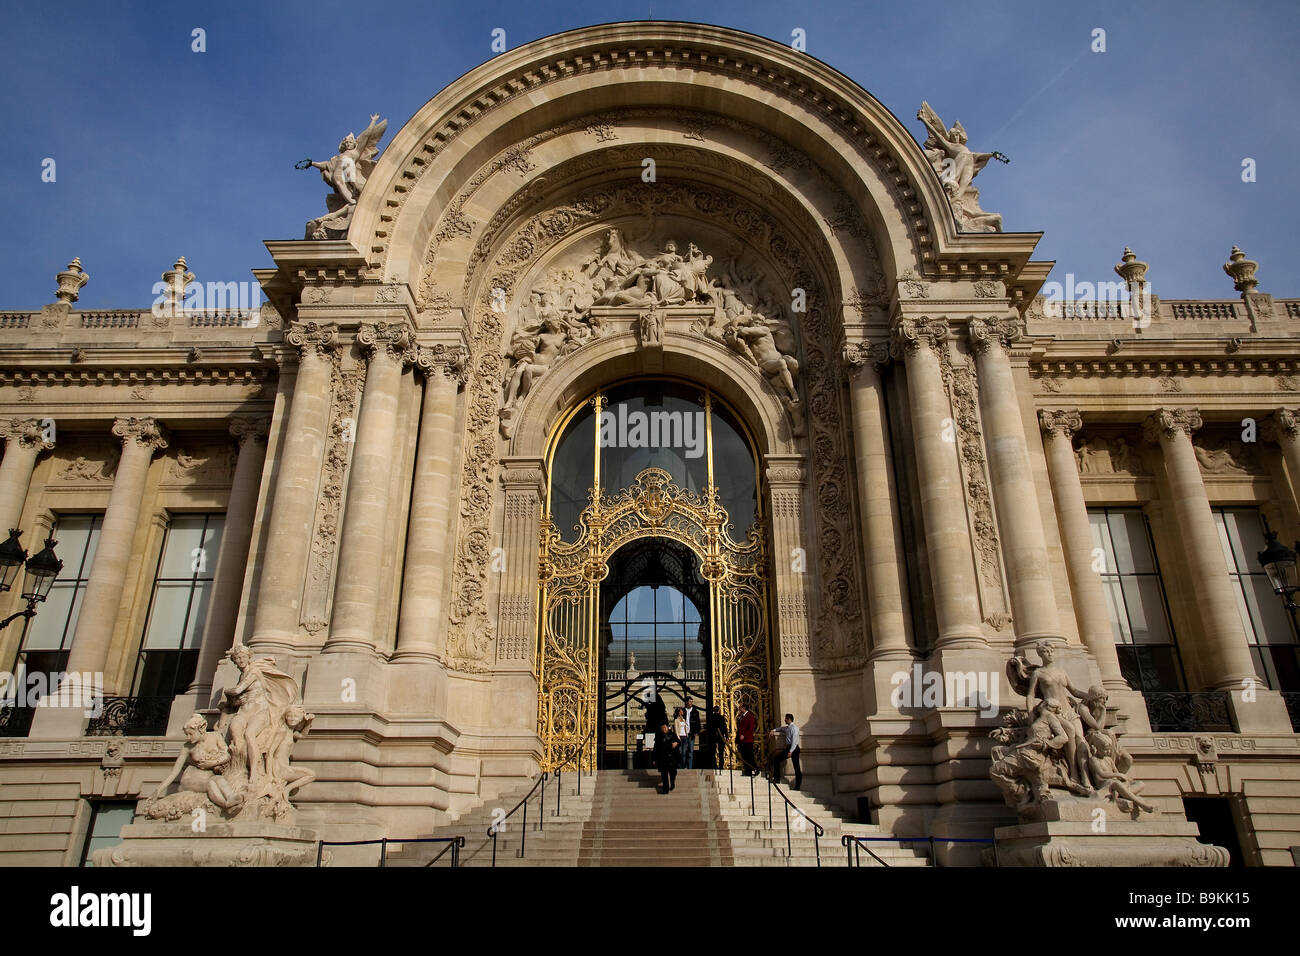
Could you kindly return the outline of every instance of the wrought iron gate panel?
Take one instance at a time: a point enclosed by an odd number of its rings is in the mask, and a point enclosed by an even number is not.
[[[602,720],[599,690],[599,649],[597,645],[600,582],[607,576],[609,559],[624,545],[644,538],[663,538],[683,544],[699,557],[701,574],[710,583],[711,673],[715,702],[721,706],[731,729],[734,725],[736,705],[743,695],[765,729],[772,715],[766,536],[756,521],[742,542],[730,537],[731,523],[712,485],[700,494],[676,486],[668,472],[652,466],[639,473],[631,486],[609,497],[592,490],[589,505],[580,515],[578,540],[567,544],[548,514],[542,520],[540,550],[541,622],[537,652],[539,687],[538,724],[543,747],[542,770],[576,766],[579,749],[585,766],[595,766],[598,721]]]

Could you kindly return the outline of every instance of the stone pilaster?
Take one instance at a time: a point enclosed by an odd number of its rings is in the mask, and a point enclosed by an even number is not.
[[[372,651],[377,647],[376,622],[383,552],[387,546],[384,533],[389,499],[391,470],[395,454],[399,395],[403,368],[415,360],[416,355],[411,327],[405,323],[380,323],[362,325],[356,340],[367,353],[369,363],[357,427],[356,442],[349,477],[329,637],[323,652]]]
[[[331,401],[332,353],[338,348],[337,326],[312,323],[295,323],[284,340],[299,351],[300,360],[283,441],[265,547],[252,637],[248,644],[260,651],[287,651],[297,646],[304,580],[307,567],[319,481],[328,428]]]
[[[1130,690],[1121,673],[1101,577],[1094,567],[1092,534],[1071,438],[1082,426],[1082,419],[1077,409],[1040,410],[1039,415],[1052,491],[1076,616],[1082,640],[1098,664],[1105,690],[1122,692]]]
[[[911,659],[907,635],[912,630],[906,593],[906,576],[900,559],[903,553],[901,524],[895,510],[898,494],[890,461],[878,364],[888,360],[888,343],[861,343],[846,348],[844,356],[849,382],[862,539],[865,560],[872,643],[870,657]]]
[[[446,574],[454,558],[454,544],[448,537],[455,444],[455,413],[458,388],[466,382],[465,350],[440,346],[420,349],[416,362],[425,379],[411,500],[396,647],[394,661],[431,661],[440,658],[445,641],[446,625],[442,597]]]
[[[54,448],[54,441],[46,439],[41,421],[37,419],[0,419],[0,435],[5,441],[4,459],[0,466],[0,541],[8,537],[9,528],[18,528],[37,459],[41,452]]]
[[[1255,673],[1249,647],[1218,533],[1190,435],[1201,427],[1202,419],[1196,408],[1161,408],[1144,421],[1144,438],[1160,446],[1171,492],[1179,542],[1192,575],[1191,590],[1195,595],[1201,624],[1201,654],[1207,687],[1240,692],[1245,681],[1254,679]]]
[[[1024,428],[1008,351],[1021,332],[1019,320],[992,321],[974,318],[969,325],[969,337],[981,386],[979,390],[986,445],[1009,588],[1017,648],[1023,648],[1044,640],[1064,644],[1048,559],[1046,540],[1037,503],[1037,493],[1031,472]]]
[[[771,499],[774,604],[776,611],[770,640],[778,653],[772,654],[775,671],[771,676],[772,685],[778,689],[778,699],[771,702],[771,706],[800,715],[810,715],[815,699],[812,677],[810,622],[816,619],[810,576],[815,549],[804,512],[808,474],[802,456],[765,455],[766,477]],[[760,714],[764,720],[775,719],[773,711]]]
[[[959,462],[957,456],[956,427],[944,387],[938,351],[947,347],[951,329],[944,319],[921,320],[901,319],[893,326],[893,354],[904,359],[917,462],[925,536],[933,582],[938,633],[935,648],[988,646],[981,625],[978,583],[976,579]]]
[[[218,663],[231,645],[238,613],[262,473],[265,461],[269,419],[265,417],[233,417],[229,426],[230,435],[238,442],[239,450],[229,496],[220,550],[216,558],[216,564],[195,677],[187,691],[205,706]]]
[[[546,490],[544,461],[532,458],[503,458],[500,478],[504,491],[504,522],[502,548],[504,582],[500,590],[499,633],[496,652],[498,663],[512,662],[517,666],[531,666],[536,641],[537,593],[541,510]]]

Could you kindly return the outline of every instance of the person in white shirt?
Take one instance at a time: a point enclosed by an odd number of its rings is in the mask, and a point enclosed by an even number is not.
[[[690,742],[689,723],[685,716],[683,708],[675,708],[674,715],[673,729],[678,742],[677,754],[679,766],[683,765],[683,754]]]
[[[782,739],[781,749],[773,756],[773,781],[781,782],[784,771],[784,764],[787,757],[791,759],[794,772],[794,781],[792,789],[798,791],[801,787],[802,776],[800,760],[800,733],[792,714],[786,713],[784,725],[771,731],[771,735]]]

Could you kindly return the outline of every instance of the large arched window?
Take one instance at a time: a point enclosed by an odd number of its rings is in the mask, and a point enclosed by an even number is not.
[[[548,512],[564,540],[576,540],[579,515],[590,503],[594,488],[608,497],[631,485],[638,474],[649,466],[666,470],[681,488],[702,494],[712,483],[732,523],[731,537],[741,541],[759,515],[758,474],[753,442],[741,420],[709,388],[673,379],[636,379],[602,389],[568,412],[550,442]]]

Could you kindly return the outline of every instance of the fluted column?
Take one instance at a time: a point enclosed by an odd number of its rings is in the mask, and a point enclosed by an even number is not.
[[[1144,424],[1144,437],[1160,446],[1173,498],[1172,504],[1178,525],[1180,544],[1192,574],[1190,589],[1195,595],[1203,634],[1202,655],[1207,685],[1212,689],[1232,690],[1241,688],[1244,680],[1255,680],[1255,672],[1233,585],[1229,576],[1220,538],[1191,441],[1191,434],[1202,426],[1201,416],[1195,408],[1161,408],[1147,418]]]
[[[399,398],[403,368],[416,359],[412,329],[405,323],[363,324],[356,338],[369,360],[349,478],[343,525],[339,543],[339,557],[330,630],[323,652],[374,651],[377,643],[376,626],[383,550],[388,546],[385,535],[395,448]]]
[[[1280,446],[1295,496],[1300,500],[1300,408],[1278,408],[1262,423],[1261,434],[1267,440],[1275,441]],[[6,527],[0,524],[0,529]]]
[[[911,624],[906,595],[905,574],[900,560],[903,550],[901,527],[895,511],[897,492],[886,438],[880,374],[877,365],[888,359],[888,343],[872,345],[864,342],[845,348],[845,360],[849,381],[862,538],[865,560],[872,643],[871,656],[877,658],[911,658],[907,637]]]
[[[240,445],[231,486],[219,554],[216,558],[213,582],[204,626],[195,677],[186,693],[201,695],[210,691],[217,665],[232,643],[243,585],[262,473],[264,467],[269,420],[265,417],[233,417],[228,430]]]
[[[1104,688],[1109,691],[1125,691],[1130,689],[1121,672],[1101,576],[1094,567],[1092,533],[1072,442],[1073,435],[1083,426],[1081,416],[1076,409],[1040,410],[1039,421],[1043,435],[1049,476],[1076,617],[1082,639],[1099,667]]]
[[[37,419],[11,419],[0,421],[0,436],[5,439],[4,461],[0,465],[0,540],[8,536],[8,529],[18,528],[37,459],[40,453],[54,448],[54,441],[46,439],[41,421]]]
[[[338,346],[337,326],[312,323],[295,323],[284,340],[299,350],[300,360],[279,457],[279,465],[259,583],[251,646],[261,650],[288,650],[297,644],[303,591],[331,404],[332,354]]]
[[[1010,593],[1017,648],[1023,648],[1044,639],[1064,644],[1035,484],[1032,477],[1017,388],[1008,353],[1011,343],[1020,336],[1020,322],[1010,319],[1001,322],[973,319],[969,327],[970,344],[976,359],[985,440]]]
[[[951,330],[944,319],[924,320],[901,319],[893,329],[894,354],[904,357],[927,550],[933,579],[938,635],[935,648],[988,645],[983,633],[971,542],[964,502],[964,493],[951,410],[943,381],[938,351],[946,348]]]
[[[416,364],[425,376],[399,614],[395,660],[433,660],[440,655],[445,632],[442,596],[446,573],[454,557],[454,543],[448,540],[453,460],[455,448],[455,411],[458,388],[465,383],[466,370],[464,349],[441,346],[420,349]]]
[[[74,673],[101,673],[105,670],[133,547],[133,540],[139,520],[150,462],[155,453],[167,447],[166,432],[159,422],[151,418],[118,418],[111,431],[121,439],[123,447],[101,528],[92,566],[69,655],[67,670]]]

